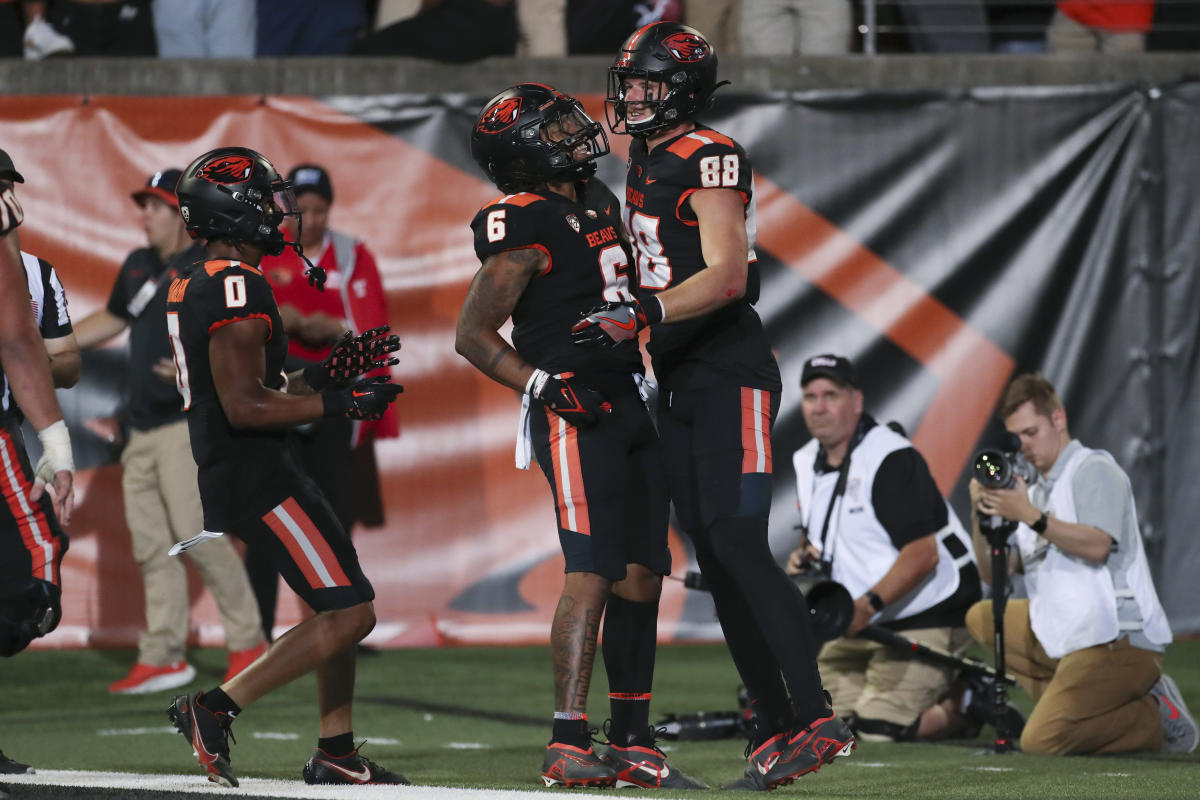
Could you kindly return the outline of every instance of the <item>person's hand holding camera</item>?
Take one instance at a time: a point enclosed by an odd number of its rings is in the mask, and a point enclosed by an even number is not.
[[[788,557],[785,567],[786,573],[790,576],[802,574],[812,570],[820,558],[820,552],[810,543],[806,543],[800,547],[796,548]]]
[[[1031,524],[1039,519],[1042,512],[1035,508],[1028,497],[1026,482],[1019,476],[1015,476],[1013,489],[986,489],[974,479],[971,480],[969,488],[973,506],[983,515],[996,515],[1010,521]]]

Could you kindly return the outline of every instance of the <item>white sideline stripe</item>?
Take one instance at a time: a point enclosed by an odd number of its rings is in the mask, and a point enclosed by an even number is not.
[[[260,731],[256,731],[251,733],[251,738],[269,740],[299,740],[299,734],[292,732]]]
[[[228,798],[237,796],[326,800],[363,800],[367,798],[400,798],[420,800],[483,800],[487,798],[502,798],[506,800],[547,800],[546,792],[512,790],[476,789],[430,786],[310,786],[298,781],[246,778],[239,778],[239,789],[232,790],[207,782],[201,774],[176,775],[58,770],[40,770],[32,775],[4,775],[4,783],[12,785],[57,786],[76,788],[93,788],[166,791],[190,795],[216,795]],[[601,794],[589,790],[585,797],[628,800],[629,794]],[[669,800],[673,795],[656,793],[655,800]]]
[[[173,726],[166,726],[143,727],[127,728],[111,728],[98,730],[96,735],[103,736],[139,735],[156,734],[167,734],[174,735],[178,733]]]
[[[456,750],[478,750],[489,749],[493,746],[487,743],[473,742],[449,742],[444,745],[445,748]]]

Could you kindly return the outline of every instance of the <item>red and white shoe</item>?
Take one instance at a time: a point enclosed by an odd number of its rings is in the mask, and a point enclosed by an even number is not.
[[[584,749],[558,742],[551,742],[546,748],[541,773],[543,782],[546,787],[562,785],[570,789],[577,786],[598,787],[613,787],[617,778],[616,773],[598,757],[590,746]]]
[[[256,646],[245,650],[235,651],[230,651],[228,657],[228,667],[221,683],[227,682],[251,665],[260,656],[267,651],[268,644],[264,642]]]
[[[185,686],[194,680],[196,673],[194,668],[183,659],[174,664],[163,666],[154,666],[142,663],[136,663],[125,677],[109,685],[109,693],[131,695],[158,692]]]

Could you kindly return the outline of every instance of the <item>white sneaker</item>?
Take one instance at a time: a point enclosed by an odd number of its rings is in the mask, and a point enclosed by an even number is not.
[[[1163,674],[1149,692],[1158,701],[1164,735],[1164,749],[1169,752],[1188,753],[1195,751],[1200,740],[1200,728],[1190,713],[1176,684],[1170,676]]]
[[[57,31],[54,27],[45,21],[41,16],[37,16],[28,25],[24,33],[23,41],[24,47],[24,59],[29,60],[39,60],[49,56],[73,53],[75,48],[71,39]]]

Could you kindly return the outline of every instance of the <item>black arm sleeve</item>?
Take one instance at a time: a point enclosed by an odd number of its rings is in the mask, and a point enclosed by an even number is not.
[[[897,549],[902,549],[906,544],[938,531],[948,523],[947,508],[923,458],[914,448],[910,447],[892,452],[884,460],[876,474],[872,490],[872,502],[876,514]]]

